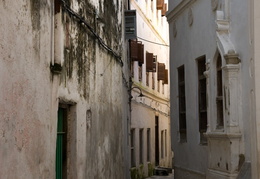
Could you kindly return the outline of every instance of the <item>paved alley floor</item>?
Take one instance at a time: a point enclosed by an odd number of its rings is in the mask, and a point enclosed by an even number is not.
[[[173,173],[171,173],[167,176],[157,176],[155,175],[148,178],[145,179],[174,179],[174,177]]]

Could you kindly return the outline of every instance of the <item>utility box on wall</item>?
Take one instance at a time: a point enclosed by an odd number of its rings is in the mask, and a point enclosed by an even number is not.
[[[136,10],[126,10],[125,13],[125,39],[135,39],[137,38],[136,31],[137,31],[136,24]]]

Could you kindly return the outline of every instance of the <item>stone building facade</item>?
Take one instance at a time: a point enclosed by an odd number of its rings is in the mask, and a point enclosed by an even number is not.
[[[70,0],[34,0],[8,1],[2,0],[0,4],[1,15],[0,20],[0,108],[0,158],[1,162],[0,178],[24,178],[28,179],[43,178],[100,178],[126,179],[130,177],[128,160],[129,156],[127,124],[130,116],[128,100],[129,96],[129,64],[126,50],[127,42],[124,37],[124,11],[128,5],[126,0],[103,1],[89,0],[84,1]]]
[[[199,0],[195,1],[185,0],[177,0],[169,2],[169,10],[167,17],[169,22],[170,40],[171,95],[172,143],[175,155],[174,166],[176,179],[187,178],[227,179],[244,178],[259,178],[259,151],[258,140],[259,136],[258,127],[259,120],[258,109],[258,82],[256,78],[259,66],[257,62],[259,45],[259,14],[257,10],[260,4],[256,1],[230,0]]]
[[[130,57],[132,64],[131,69],[132,83],[131,116],[130,146],[131,150],[131,175],[132,179],[145,177],[153,174],[153,170],[157,167],[171,168],[172,164],[172,155],[170,135],[170,121],[169,90],[168,70],[169,68],[168,24],[165,15],[167,8],[167,3],[163,1],[157,1],[153,0],[141,1],[131,0],[130,3],[131,10],[136,13],[136,30],[137,28],[136,38],[130,40]]]

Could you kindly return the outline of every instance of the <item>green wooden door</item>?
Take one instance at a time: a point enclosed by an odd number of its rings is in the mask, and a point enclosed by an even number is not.
[[[58,116],[57,133],[56,150],[56,179],[61,179],[64,177],[62,176],[63,170],[63,152],[64,134],[65,134],[64,127],[64,109],[60,108],[59,108],[58,112]]]

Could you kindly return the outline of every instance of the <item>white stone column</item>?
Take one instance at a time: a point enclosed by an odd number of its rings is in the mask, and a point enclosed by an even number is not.
[[[238,177],[240,159],[243,154],[240,150],[241,140],[241,136],[239,122],[241,108],[240,85],[239,75],[240,71],[240,61],[237,55],[234,50],[230,50],[224,56],[226,64],[225,62],[222,67],[223,73],[223,104],[224,126],[224,131],[207,131],[208,144],[209,148],[209,156],[208,165],[207,178],[212,179],[234,179]]]
[[[238,59],[238,55],[233,53],[230,54],[230,53],[224,56],[226,60],[226,64],[223,68],[224,81],[223,85],[224,89],[224,107],[224,113],[225,125],[224,123],[225,129],[225,133],[238,133],[240,132],[239,121],[240,113],[239,109],[241,106],[241,101],[239,93],[240,93],[239,86],[239,77],[238,79],[239,74],[240,64],[240,60]]]

